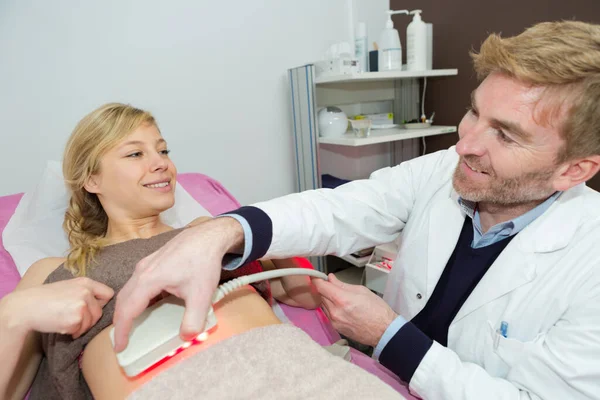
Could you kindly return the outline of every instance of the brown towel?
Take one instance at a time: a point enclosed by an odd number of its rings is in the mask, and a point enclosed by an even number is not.
[[[393,400],[406,398],[375,376],[342,358],[329,353],[315,342],[303,330],[288,324],[278,324],[254,329],[227,339],[188,358],[158,375],[129,396],[130,400],[195,399],[228,400],[240,399],[261,400],[300,399],[304,400],[319,399],[362,400],[366,399]]]
[[[148,239],[135,239],[105,247],[99,253],[96,258],[96,262],[92,268],[88,268],[87,276],[92,279],[105,284],[115,290],[115,296],[104,307],[102,316],[95,326],[79,338],[74,340],[70,335],[52,334],[42,334],[42,343],[44,354],[38,373],[34,381],[30,395],[31,400],[42,399],[55,400],[88,399],[92,398],[89,388],[84,379],[78,364],[79,358],[88,343],[101,331],[112,324],[116,296],[131,276],[137,263],[143,258],[157,250],[183,230],[177,229],[154,236]],[[239,276],[262,271],[259,263],[251,263],[222,276],[222,282]],[[72,274],[61,265],[47,279],[45,283],[50,283],[74,278]],[[255,286],[264,298],[269,297],[268,284],[262,283]]]

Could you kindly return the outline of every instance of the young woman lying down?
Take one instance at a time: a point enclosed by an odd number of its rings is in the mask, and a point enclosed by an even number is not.
[[[30,267],[15,291],[0,301],[0,354],[4,362],[0,377],[0,391],[4,398],[23,398],[31,385],[30,399],[112,399],[132,396],[153,397],[151,393],[186,398],[209,393],[236,397],[252,389],[256,397],[275,396],[288,398],[318,396],[351,398],[379,390],[384,397],[398,398],[398,394],[373,376],[323,350],[298,328],[282,324],[272,311],[269,301],[273,298],[290,305],[308,308],[318,308],[320,299],[308,276],[292,276],[243,287],[231,293],[214,307],[219,327],[203,342],[195,345],[155,368],[134,378],[127,377],[118,364],[109,336],[114,310],[114,297],[129,278],[138,261],[155,251],[186,228],[174,229],[160,221],[159,214],[174,205],[176,169],[168,155],[169,151],[153,117],[147,112],[122,104],[107,104],[89,114],[80,121],[67,143],[63,161],[63,174],[72,194],[63,225],[71,242],[68,257],[43,259]],[[223,271],[222,282],[237,275],[259,272],[264,268],[287,268],[300,266],[295,258],[247,265],[233,272]],[[302,384],[305,391],[295,389],[293,396],[286,387],[286,382],[291,385]],[[209,223],[199,219],[193,223]]]

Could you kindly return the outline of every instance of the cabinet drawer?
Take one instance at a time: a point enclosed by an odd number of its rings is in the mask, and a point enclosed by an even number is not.
[[[380,294],[383,294],[387,280],[390,270],[386,269],[380,268],[372,264],[366,264],[365,269],[365,286],[374,291]]]

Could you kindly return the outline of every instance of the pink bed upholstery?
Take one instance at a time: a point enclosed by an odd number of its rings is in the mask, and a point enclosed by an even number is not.
[[[2,240],[1,234],[15,210],[23,194],[16,194],[14,195],[0,197],[0,299],[5,295],[13,290],[20,278],[20,276],[9,253],[5,249]]]
[[[178,181],[181,186],[208,211],[213,215],[220,214],[235,209],[240,206],[236,199],[217,181],[207,176],[197,173],[183,173],[178,175]],[[340,339],[339,335],[321,310],[307,310],[291,307],[281,304],[282,309],[291,322],[305,331],[318,343],[322,345],[329,345]],[[405,386],[401,384],[397,377],[377,362],[355,349],[351,349],[352,362],[364,369],[374,374],[397,390],[407,398],[412,398]],[[3,246],[0,235],[0,298],[13,290],[20,278],[13,260]],[[22,194],[0,197],[0,234],[15,210]]]

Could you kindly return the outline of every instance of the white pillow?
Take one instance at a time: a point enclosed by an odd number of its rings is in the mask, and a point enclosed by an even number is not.
[[[21,276],[34,262],[47,257],[63,257],[67,255],[69,247],[68,239],[62,227],[65,212],[68,206],[69,194],[63,179],[61,162],[49,161],[41,178],[34,190],[25,193],[8,223],[3,231],[2,236],[4,247],[12,257]],[[212,216],[180,185],[176,185],[175,194],[175,206],[161,214],[161,220],[174,228],[181,228],[196,218],[202,216]]]

